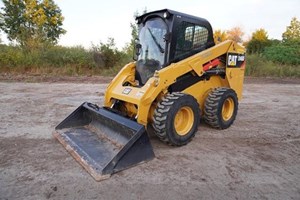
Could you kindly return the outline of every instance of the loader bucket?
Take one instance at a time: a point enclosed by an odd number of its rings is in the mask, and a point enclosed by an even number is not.
[[[112,112],[104,108],[100,108],[93,104],[85,102],[72,113],[56,127],[53,135],[66,149],[88,172],[94,179],[98,181],[109,178],[114,173],[151,159],[154,158],[153,150],[144,126],[136,122]]]

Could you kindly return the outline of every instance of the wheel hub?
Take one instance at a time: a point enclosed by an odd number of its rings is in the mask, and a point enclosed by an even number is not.
[[[230,120],[233,115],[234,109],[234,100],[231,98],[227,98],[224,102],[222,108],[222,116],[224,121],[226,121]]]
[[[177,133],[179,135],[183,136],[187,134],[191,129],[194,123],[194,117],[193,110],[189,107],[185,106],[185,107],[180,108],[176,114],[174,121],[174,126]]]

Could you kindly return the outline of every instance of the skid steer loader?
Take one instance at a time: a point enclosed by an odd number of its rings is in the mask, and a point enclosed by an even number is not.
[[[220,129],[226,129],[233,123],[236,117],[238,108],[238,102],[242,97],[242,93],[245,65],[245,48],[230,40],[215,44],[211,25],[207,20],[167,9],[144,14],[136,18],[139,29],[138,37],[135,46],[135,61],[126,65],[115,77],[108,86],[105,93],[104,106],[99,107],[95,104],[85,102],[57,126],[53,134],[78,162],[98,181],[108,178],[111,174],[154,158],[153,150],[147,134],[151,131],[162,141],[172,146],[181,146],[190,142],[195,135],[201,118],[212,127]]]

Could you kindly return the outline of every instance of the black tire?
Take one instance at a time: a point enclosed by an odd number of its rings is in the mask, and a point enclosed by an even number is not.
[[[158,103],[153,116],[153,125],[155,135],[157,135],[159,139],[166,143],[170,145],[177,146],[181,146],[186,144],[191,141],[197,131],[198,126],[200,121],[200,112],[199,105],[194,97],[190,95],[184,94],[179,92],[175,92],[171,94],[168,94]],[[181,120],[186,119],[188,120]]]
[[[204,111],[204,118],[206,123],[215,128],[221,129],[225,129],[231,126],[235,120],[237,114],[238,108],[238,101],[237,96],[234,90],[228,88],[220,87],[221,88],[216,88],[212,91],[209,94],[205,102]]]

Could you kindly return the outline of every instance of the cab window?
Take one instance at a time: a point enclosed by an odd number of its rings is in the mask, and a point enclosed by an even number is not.
[[[204,27],[192,23],[186,22],[181,22],[177,30],[176,47],[175,55],[175,59],[180,58],[184,56],[188,56],[188,55],[193,53],[198,50],[199,51],[204,47],[207,42],[208,38],[208,30]]]

